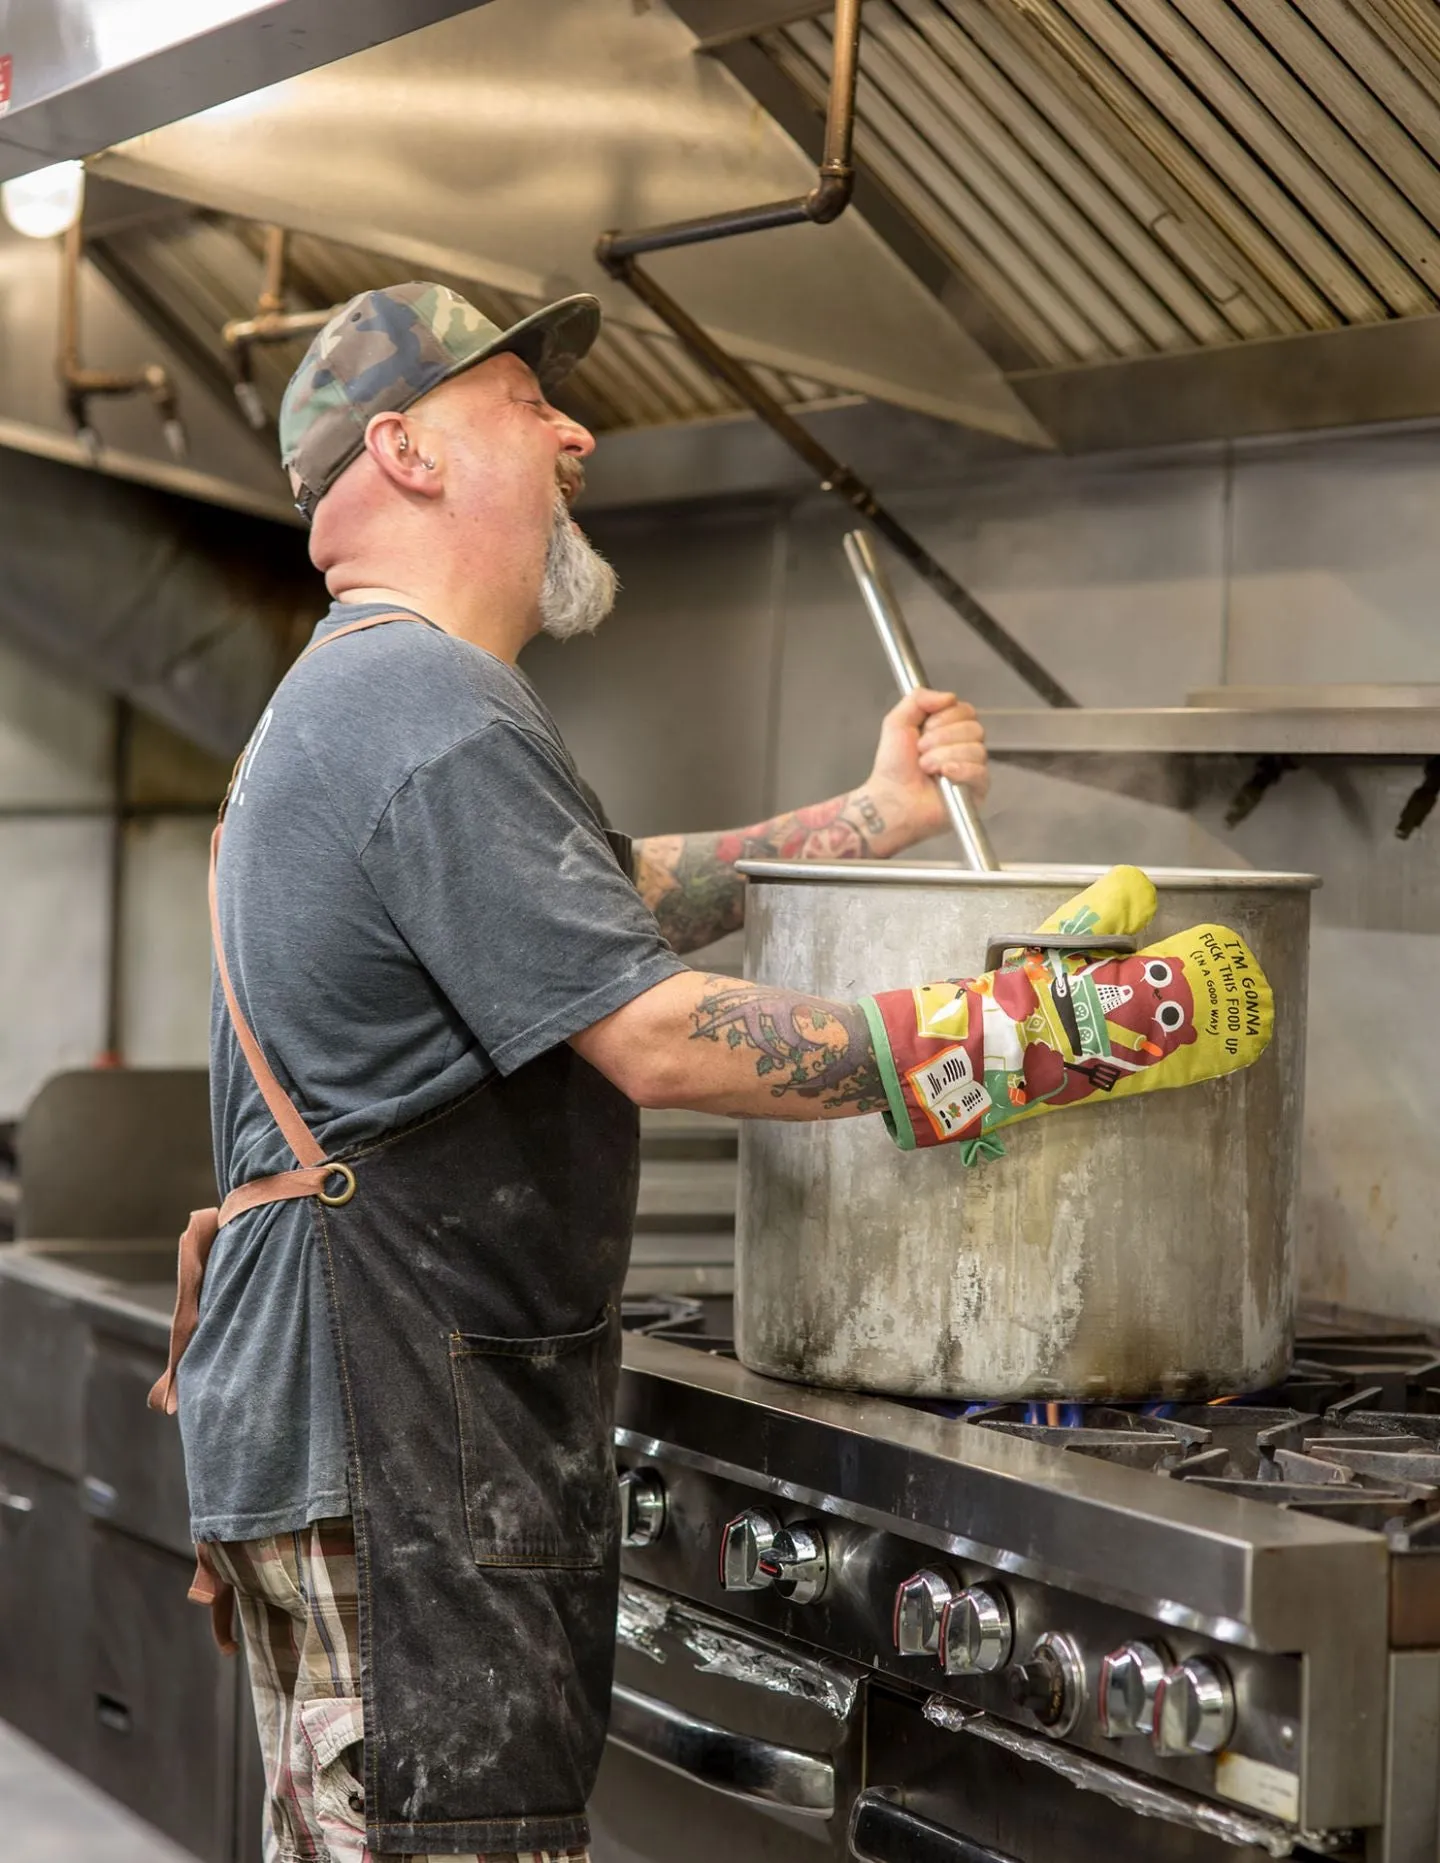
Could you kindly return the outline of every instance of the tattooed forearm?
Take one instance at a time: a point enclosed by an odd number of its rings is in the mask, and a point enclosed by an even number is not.
[[[863,858],[880,853],[888,825],[872,798],[863,789],[819,805],[794,811],[748,828],[712,834],[654,837],[636,843],[637,885],[674,950],[683,954],[703,947],[743,924],[745,883],[734,867],[740,859],[834,860]]]
[[[702,978],[703,992],[692,1013],[693,1039],[725,1044],[740,1059],[753,1059],[753,1074],[770,1082],[771,1096],[778,1101],[790,1096],[819,1101],[828,1110],[878,1111],[886,1102],[868,1027],[860,1007],[713,975]]]

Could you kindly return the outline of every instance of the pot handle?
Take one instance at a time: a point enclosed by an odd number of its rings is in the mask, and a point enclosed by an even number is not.
[[[1028,932],[993,939],[987,944],[984,971],[1000,968],[1006,950],[1018,948],[1036,948],[1063,953],[1088,952],[1134,955],[1138,948],[1138,939],[1133,935],[1108,935],[1070,936],[1045,932]]]

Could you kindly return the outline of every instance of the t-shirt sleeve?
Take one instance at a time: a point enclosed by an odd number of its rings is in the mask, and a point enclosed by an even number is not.
[[[501,1072],[510,1073],[684,968],[619,865],[597,817],[561,754],[538,733],[501,719],[486,725],[414,771],[392,798],[360,858],[396,927]]]

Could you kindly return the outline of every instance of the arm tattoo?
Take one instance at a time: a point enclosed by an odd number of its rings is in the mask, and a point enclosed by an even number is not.
[[[771,1091],[777,1100],[788,1095],[821,1100],[828,1109],[853,1106],[860,1112],[879,1110],[886,1102],[869,1028],[859,1007],[711,974],[703,979],[707,988],[692,1016],[692,1039],[724,1043],[729,1049],[754,1054],[755,1075],[772,1080]]]
[[[682,954],[701,948],[743,924],[745,881],[734,869],[740,859],[830,860],[867,858],[886,829],[885,819],[867,792],[859,791],[746,828],[714,834],[654,837],[636,843],[637,885],[673,949]]]

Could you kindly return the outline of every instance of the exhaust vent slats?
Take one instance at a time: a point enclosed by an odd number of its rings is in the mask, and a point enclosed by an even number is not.
[[[1346,0],[1299,0],[1298,10],[1333,49],[1342,64],[1358,78],[1435,161],[1440,162],[1440,63],[1427,66],[1419,49],[1395,38],[1393,18],[1379,23],[1368,4],[1346,4]]]
[[[1440,122],[1433,99],[1426,109],[1423,91],[1393,62],[1343,7],[1322,8],[1350,50],[1346,56],[1308,23],[1302,11],[1288,0],[1235,0],[1236,8],[1313,98],[1348,134],[1356,147],[1394,187],[1401,207],[1412,205],[1434,227],[1440,227],[1440,171],[1433,158],[1440,153]]]
[[[860,166],[1041,368],[1429,315],[1440,308],[1440,11],[1428,0],[870,0],[865,10],[856,142]],[[797,18],[753,40],[814,108],[822,102],[829,68],[829,19]]]
[[[1415,314],[1435,306],[1425,285],[1397,255],[1408,237],[1418,253],[1435,236],[1344,132],[1220,0],[1180,0],[1175,7],[1144,0],[1118,0],[1130,20],[1230,128],[1242,149],[1258,161],[1346,257],[1374,294],[1398,314]],[[1096,0],[1086,0],[1087,9],[1100,10]]]
[[[153,226],[142,222],[106,239],[107,259],[144,280],[197,350],[208,350],[223,393],[234,366],[219,334],[226,321],[253,313],[263,232],[253,224],[216,215],[197,215]],[[599,432],[658,426],[727,416],[743,410],[727,388],[694,362],[669,335],[636,329],[609,318],[594,348],[569,380],[562,398],[570,412]],[[362,289],[405,281],[415,274],[413,265],[297,232],[290,236],[288,274],[292,309],[316,309],[343,302]],[[255,387],[272,418],[301,353],[301,343],[257,344],[251,358]],[[542,300],[442,275],[503,328],[533,312]],[[854,398],[828,384],[760,367],[764,386],[787,406],[812,406]]]
[[[1118,8],[1100,0],[1063,0],[1067,12],[1079,19],[1091,40],[1152,102],[1187,146],[1261,221],[1346,321],[1375,320],[1385,315],[1385,303],[1266,164],[1260,152],[1252,149],[1146,35],[1137,30]],[[1245,111],[1243,98],[1230,97],[1243,119],[1264,130],[1267,149],[1295,171],[1288,139],[1257,110]],[[1153,33],[1163,21],[1170,29],[1172,43],[1180,40],[1186,23],[1158,0],[1149,24]],[[1217,88],[1225,91],[1224,73],[1217,74]]]
[[[1246,259],[1240,247],[1230,245],[1194,214],[1192,202],[1150,150],[1122,124],[1099,91],[1077,81],[1072,66],[1041,32],[1021,27],[1017,36],[1013,17],[1002,23],[984,3],[964,5],[964,30],[1062,137],[1082,163],[1126,203],[1139,225],[1154,238],[1158,258],[1168,254],[1237,334],[1244,336],[1299,330],[1307,326]],[[943,15],[959,31],[958,8],[942,0]]]
[[[1074,202],[1024,144],[972,90],[960,100],[952,73],[944,71],[926,45],[888,4],[873,8],[868,30],[862,36],[862,56],[898,109],[913,108],[918,121],[930,110],[929,129],[941,157],[965,174],[967,154],[977,175],[988,172],[992,207],[1006,217],[1033,257],[1065,263],[1071,300],[1110,348],[1120,353],[1141,353],[1148,347],[1170,347],[1182,339],[1183,331],[1137,275],[1127,267],[1092,219],[1076,212]]]
[[[1305,269],[1291,258],[1263,211],[1253,212],[1249,203],[1232,189],[1184,132],[1172,123],[1144,89],[1131,82],[1052,0],[1018,0],[1024,23],[1034,26],[1071,81],[1079,80],[1081,91],[1093,91],[1101,106],[1096,117],[1106,134],[1125,144],[1140,143],[1155,170],[1178,194],[1181,221],[1195,216],[1198,228],[1234,247],[1301,320],[1300,328],[1331,329],[1342,321]]]
[[[1103,353],[1093,334],[1067,305],[1052,283],[969,190],[957,185],[923,135],[891,109],[863,76],[860,84],[856,145],[861,162],[901,201],[924,199],[923,226],[948,259],[979,281],[997,314],[1040,360],[1059,364]],[[782,48],[779,62],[816,103],[824,95],[825,66],[805,58],[798,43]],[[886,134],[887,129],[900,140],[898,148]]]
[[[1167,212],[1162,202],[1119,163],[1058,93],[1047,87],[1050,121],[933,0],[894,0],[895,10],[964,81],[971,95],[1002,123],[1078,209],[1134,271],[1178,331],[1151,328],[1152,339],[1165,346],[1183,331],[1200,342],[1224,340],[1225,324],[1201,291],[1150,233],[1150,227]]]

